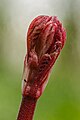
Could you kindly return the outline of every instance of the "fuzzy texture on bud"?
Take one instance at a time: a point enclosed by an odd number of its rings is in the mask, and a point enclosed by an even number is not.
[[[39,97],[42,93],[46,85],[48,79],[47,79],[51,69],[59,54],[64,45],[65,41],[66,35],[64,28],[63,29],[61,22],[57,19],[56,15],[55,17],[49,16],[39,16],[33,20],[30,25],[28,30],[27,37],[27,56],[25,57],[24,68],[27,70],[24,70],[25,75],[26,75],[24,79],[24,75],[23,77],[23,81],[25,79],[24,84],[25,82],[25,88],[23,85],[23,94],[24,96],[28,95],[34,97],[34,98]],[[36,94],[39,93],[38,95]],[[27,67],[26,65],[27,63]]]

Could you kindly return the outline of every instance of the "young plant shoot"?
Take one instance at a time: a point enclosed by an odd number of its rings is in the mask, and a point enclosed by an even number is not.
[[[33,117],[35,108],[37,101],[42,94],[48,82],[48,77],[55,62],[60,53],[62,48],[63,48],[66,38],[66,34],[65,30],[62,25],[61,23],[56,16],[47,16],[43,15],[35,18],[31,23],[28,30],[27,37],[27,53],[25,57],[24,64],[23,76],[22,83],[22,100],[19,112],[17,119],[18,120],[33,120]]]

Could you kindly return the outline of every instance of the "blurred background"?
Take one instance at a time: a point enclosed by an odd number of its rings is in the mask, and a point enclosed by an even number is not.
[[[28,0],[0,0],[0,120],[15,120],[17,115],[21,99],[21,87],[22,77],[23,67],[24,57],[26,53],[26,33],[30,23],[36,16],[41,15],[52,15],[52,16],[56,15],[63,24],[66,29],[67,33],[67,39],[66,44],[59,57],[53,68],[49,81],[49,82],[45,90],[45,91],[39,100],[36,109],[34,117],[34,120],[80,120],[80,0]]]

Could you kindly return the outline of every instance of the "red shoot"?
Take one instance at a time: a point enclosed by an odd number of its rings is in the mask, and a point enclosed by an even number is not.
[[[27,39],[27,55],[25,56],[24,67],[23,77],[22,86],[22,94],[23,98],[20,109],[17,120],[32,120],[33,118],[34,111],[37,99],[40,97],[43,92],[48,81],[48,77],[51,70],[57,58],[60,53],[60,52],[64,45],[66,37],[66,33],[63,27],[62,26],[61,22],[58,20],[56,16],[55,17],[49,16],[38,16],[38,17],[34,19],[30,25],[29,30],[28,28]]]

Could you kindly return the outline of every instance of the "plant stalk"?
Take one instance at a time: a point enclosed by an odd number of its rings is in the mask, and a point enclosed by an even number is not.
[[[18,115],[17,120],[33,120],[34,111],[36,106],[37,99],[33,98],[29,96],[26,96],[22,98],[22,100],[20,108]]]

